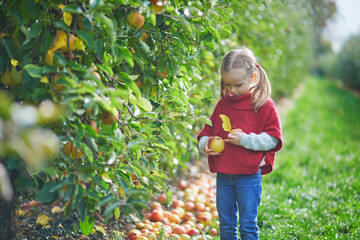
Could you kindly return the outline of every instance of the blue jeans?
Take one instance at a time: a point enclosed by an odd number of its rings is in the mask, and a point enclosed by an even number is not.
[[[217,209],[219,214],[220,230],[220,240],[234,240],[238,239],[237,229],[239,222],[240,224],[239,228],[241,239],[244,240],[250,240],[259,239],[259,230],[257,224],[258,207],[260,203],[262,189],[261,184],[262,177],[260,169],[259,172],[251,175],[237,175],[217,173],[217,192],[216,197]]]

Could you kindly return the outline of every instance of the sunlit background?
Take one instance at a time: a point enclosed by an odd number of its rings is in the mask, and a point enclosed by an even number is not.
[[[333,21],[330,21],[328,26],[325,32],[325,37],[332,41],[333,50],[337,52],[340,48],[342,44],[347,38],[349,35],[359,33],[360,31],[360,16],[359,12],[360,8],[360,0],[336,0],[337,8],[337,13]]]

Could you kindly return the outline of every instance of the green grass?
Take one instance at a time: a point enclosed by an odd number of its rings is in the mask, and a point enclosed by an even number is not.
[[[337,88],[335,84],[327,80],[315,78],[310,78],[306,81],[304,90],[296,101],[294,108],[287,113],[282,119],[284,139],[284,147],[276,156],[275,168],[272,174],[264,176],[262,201],[259,211],[259,223],[261,234],[261,239],[360,239],[360,127],[360,99],[345,90]]]

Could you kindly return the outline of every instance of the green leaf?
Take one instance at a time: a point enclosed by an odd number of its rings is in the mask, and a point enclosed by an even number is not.
[[[147,112],[152,111],[153,108],[150,102],[146,99],[142,97],[138,98],[137,98],[133,95],[131,95],[129,99],[131,103],[136,105],[142,109]]]
[[[171,58],[172,74],[173,76],[177,76],[175,75],[179,74],[180,70],[179,62],[173,55]]]
[[[131,66],[129,67],[133,67],[134,65],[134,63],[131,52],[127,49],[127,48],[124,47],[120,48],[120,54],[123,59]]]
[[[113,77],[113,73],[112,69],[108,66],[103,64],[104,65],[98,65],[98,67],[108,75],[111,77]]]
[[[27,64],[24,68],[28,73],[31,77],[36,78],[40,78],[42,77],[41,72],[42,72],[42,68],[32,64]]]
[[[100,207],[105,204],[110,202],[114,202],[116,200],[115,196],[111,193],[110,194],[100,200],[98,204],[96,206],[97,208]]]
[[[40,17],[41,13],[41,9],[39,4],[34,2],[34,0],[25,0],[22,2],[23,6],[24,10],[25,10],[27,15],[32,19],[36,19]]]
[[[101,0],[90,0],[89,4],[90,6],[90,8],[94,8],[98,6],[98,5],[104,1]]]
[[[92,232],[92,230],[94,226],[95,219],[92,217],[93,218],[89,218],[89,216],[86,216],[84,221],[80,222],[80,228],[81,232],[85,235],[90,235]]]
[[[36,201],[39,201],[45,203],[50,203],[54,202],[57,198],[58,197],[58,193],[55,191],[53,191],[54,187],[56,184],[53,182],[49,182],[42,187],[41,191],[39,191],[35,198]]]
[[[156,24],[156,14],[155,13],[151,13],[149,20],[149,24],[150,22],[155,28]]]
[[[104,214],[108,219],[107,215],[108,216],[112,217],[113,213],[114,210],[120,206],[121,206],[121,203],[117,201],[112,202],[114,203],[109,204],[106,208],[104,212]]]
[[[223,38],[227,38],[231,36],[232,32],[231,33],[232,28],[231,25],[224,25],[221,29],[223,34],[222,36]]]
[[[70,5],[66,5],[64,9],[62,11],[64,12],[68,12],[74,14],[83,14],[83,10],[78,6],[73,4],[68,4]]]
[[[0,72],[5,72],[6,69],[9,62],[10,62],[9,59],[8,55],[5,48],[1,45],[0,46]]]
[[[68,25],[63,21],[57,21],[55,24],[56,26],[66,31],[70,31],[70,29]]]
[[[93,48],[93,36],[91,34],[84,30],[80,29],[81,30],[77,30],[77,35],[80,39],[84,41],[86,45],[92,48]]]
[[[42,31],[42,24],[39,22],[35,22],[31,27],[29,35],[30,38],[34,38],[40,35]]]
[[[109,18],[103,15],[101,15],[97,17],[97,21],[99,21],[108,37],[109,37],[111,44],[115,44],[114,43],[116,39],[116,27],[113,21]]]
[[[146,56],[150,56],[151,54],[150,47],[145,43],[142,41],[140,39],[137,43],[137,48],[140,52]]]
[[[118,207],[117,206],[114,210],[114,215],[115,219],[118,219],[120,216],[120,208]]]
[[[192,35],[193,31],[191,24],[184,18],[180,18],[179,21],[180,24],[183,29],[184,30],[191,35]]]
[[[135,84],[133,80],[135,79],[133,78],[126,73],[125,72],[121,72],[118,74],[119,80],[120,80],[126,83],[135,94],[138,98],[139,97],[141,96],[141,92],[137,85]]]
[[[2,37],[1,40],[2,43],[5,48],[8,55],[10,59],[14,58],[15,52],[14,40],[12,38],[8,37]]]
[[[85,190],[81,184],[77,184],[75,187],[75,191],[73,203],[75,207],[81,200],[82,200],[85,192]]]
[[[42,67],[41,74],[44,74],[53,73],[57,71],[57,68],[53,67],[54,66],[45,65]]]

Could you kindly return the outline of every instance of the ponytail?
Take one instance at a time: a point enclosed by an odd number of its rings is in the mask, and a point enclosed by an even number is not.
[[[225,97],[227,93],[226,89],[225,84],[222,78],[221,79],[221,84],[220,97],[223,98]]]
[[[265,71],[260,65],[256,65],[257,68],[259,73],[259,77],[257,83],[251,88],[252,94],[252,102],[254,106],[255,111],[258,111],[261,106],[266,103],[266,101],[270,98],[271,92],[271,85],[267,77],[267,75]]]

